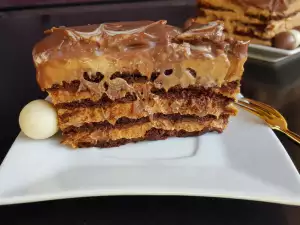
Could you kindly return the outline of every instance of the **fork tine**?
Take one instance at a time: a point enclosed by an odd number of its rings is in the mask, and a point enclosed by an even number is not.
[[[269,117],[275,118],[273,117],[278,117],[278,115],[274,115],[272,112],[274,111],[269,110],[269,109],[258,104],[255,104],[254,101],[253,103],[251,99],[244,98],[237,101],[242,102],[243,102],[243,103],[248,105],[248,107],[251,107],[256,109],[257,110],[263,111],[264,113],[269,115]]]
[[[277,110],[270,106],[264,103],[256,101],[252,99],[244,98],[242,98],[242,101],[246,100],[247,101],[263,109],[263,108],[267,109],[266,108],[271,111],[272,111],[272,113],[279,117],[283,117],[282,116]]]
[[[249,111],[249,112],[254,114],[258,116],[259,117],[264,120],[264,116],[253,108],[247,107],[249,106],[245,104],[245,106],[243,103],[239,102],[235,103],[239,105],[239,106],[247,111]]]
[[[251,104],[251,102],[248,103],[244,101],[238,100],[236,103],[241,106],[243,106],[249,109],[255,110],[257,113],[262,114],[267,117],[271,119],[274,118],[272,117],[274,116],[267,111],[260,108],[262,107],[259,107],[253,104]]]

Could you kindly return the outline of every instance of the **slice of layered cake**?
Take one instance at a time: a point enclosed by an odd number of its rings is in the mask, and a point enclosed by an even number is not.
[[[224,22],[226,31],[230,37],[233,37],[239,40],[251,40],[251,43],[270,46],[275,44],[273,40],[277,34],[291,30],[300,25],[300,0],[222,0],[197,0],[199,8],[199,17],[195,20],[200,23],[205,23],[216,20],[223,20]],[[281,40],[285,42],[289,40]]]
[[[232,105],[239,90],[241,77],[243,72],[243,65],[247,57],[247,43],[231,40],[225,40],[222,23],[212,22],[206,25],[193,24],[184,32],[177,28],[169,25],[164,21],[142,21],[136,22],[104,23],[106,24],[66,28],[67,27],[54,28],[47,32],[48,36],[36,45],[33,51],[33,56],[37,72],[37,80],[42,90],[47,90],[57,111],[64,144],[74,147],[110,147],[145,140],[157,140],[175,136],[180,137],[197,135],[212,131],[222,132],[227,125],[229,116],[236,114],[236,110]]]

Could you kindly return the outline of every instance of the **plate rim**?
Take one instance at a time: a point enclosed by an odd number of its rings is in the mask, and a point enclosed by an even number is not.
[[[238,195],[235,193],[234,195],[229,193],[219,193],[207,192],[205,193],[201,190],[202,194],[196,192],[188,191],[168,191],[156,190],[152,188],[149,190],[127,190],[123,189],[118,191],[114,190],[106,190],[102,189],[85,191],[86,190],[66,191],[62,192],[53,194],[41,195],[29,195],[21,197],[0,198],[0,205],[8,205],[28,203],[40,202],[56,200],[73,199],[79,198],[98,197],[127,196],[171,196],[194,197],[208,197],[228,199],[235,200],[240,200],[260,202],[281,204],[288,205],[296,206],[300,206],[300,199],[296,200],[296,201],[283,198],[259,197],[250,196],[246,194],[242,195],[242,194]]]
[[[297,49],[289,50],[281,49],[269,46],[267,46],[256,44],[249,44],[249,48],[260,50],[266,51],[270,53],[276,53],[283,56],[287,56],[296,54],[300,52],[300,47],[295,48]]]

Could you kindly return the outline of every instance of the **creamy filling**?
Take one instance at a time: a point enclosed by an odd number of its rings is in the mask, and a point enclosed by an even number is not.
[[[77,133],[70,135],[65,136],[63,142],[64,144],[69,145],[75,148],[77,147],[78,143],[83,142],[89,142],[95,144],[100,141],[106,141],[122,139],[132,139],[141,138],[145,136],[146,132],[153,128],[168,130],[174,130],[178,131],[183,130],[189,132],[201,131],[205,128],[209,127],[210,128],[214,128],[223,130],[226,126],[229,120],[221,118],[214,120],[212,119],[200,124],[200,123],[194,121],[174,122],[164,119],[156,119],[150,122],[145,123],[140,125],[135,125],[128,128],[122,129],[112,129],[108,132],[103,130],[98,130],[91,132],[86,131]]]
[[[224,83],[240,79],[243,72],[243,65],[247,57],[239,58],[233,56],[229,57],[223,53],[218,56],[213,58],[208,57],[185,60],[169,64],[159,71],[160,74],[154,83],[157,88],[163,88],[167,90],[172,87],[179,85],[184,88],[190,85],[201,85],[209,87],[216,86],[220,86]],[[98,88],[105,83],[114,90],[114,87],[119,85],[116,81],[110,80],[110,76],[117,72],[133,74],[138,72],[149,77],[154,70],[154,68],[148,68],[147,60],[146,62],[141,60],[138,62],[143,62],[143,67],[150,69],[147,73],[137,66],[142,66],[133,61],[118,60],[119,66],[113,61],[102,56],[97,57],[68,59],[67,63],[63,60],[54,60],[46,62],[40,65],[38,69],[37,79],[43,88],[50,88],[54,84],[62,84],[62,82],[70,82],[74,80],[81,80],[84,72],[88,72],[90,74],[100,73],[104,75],[104,79],[98,84]],[[192,75],[189,71],[189,67],[195,71],[195,75]],[[172,71],[172,73],[166,75],[164,71]],[[230,67],[232,68],[230,73],[228,73]],[[103,88],[97,90],[103,92]],[[236,63],[236,61],[239,61],[243,63]],[[128,68],[128,64],[133,67]],[[232,60],[234,57],[236,60]]]
[[[267,18],[271,16],[283,16],[292,14],[300,8],[300,2],[296,0],[285,1],[263,0],[224,0],[198,0],[200,6],[205,6],[201,8],[213,8],[218,9],[216,8],[224,9],[229,12],[230,11],[234,11],[241,15],[245,13],[252,15],[261,15]]]
[[[300,13],[296,13],[296,14],[284,19],[278,20],[260,21],[260,20],[240,13],[227,11],[219,11],[215,10],[203,9],[204,13],[205,13],[205,17],[198,17],[196,21],[199,22],[205,23],[216,20],[216,19],[220,19],[224,21],[224,26],[227,33],[232,34],[235,32],[242,32],[246,33],[251,32],[256,36],[265,39],[272,39],[276,34],[293,29],[295,27],[300,25]]]
[[[59,121],[59,126],[61,130],[63,130],[70,126],[80,127],[82,124],[87,123],[108,121],[109,123],[114,124],[120,118],[124,117],[132,119],[136,119],[150,116],[157,113],[170,114],[193,115],[201,117],[208,115],[213,115],[218,117],[223,114],[235,115],[237,111],[233,104],[224,105],[224,100],[220,99],[214,99],[203,96],[196,99],[183,99],[175,100],[161,99],[157,97],[148,101],[138,101],[127,103],[114,105],[110,107],[100,108],[87,108],[65,109],[58,109]]]
[[[88,99],[96,102],[102,97],[95,92],[97,91],[83,90],[79,90],[76,92],[71,92],[67,90],[61,89],[56,90],[49,90],[48,92],[54,104],[66,103]],[[113,99],[117,99],[123,97],[128,93],[136,93],[139,97],[148,98],[153,98],[158,97],[152,94],[150,90],[154,87],[150,81],[144,84],[140,83],[135,83],[130,85],[131,87],[129,91],[125,90],[121,90],[115,93],[111,93],[110,92],[110,96],[113,94]],[[228,90],[227,89],[223,89],[219,87],[212,87],[208,89],[213,92],[229,98],[235,98],[238,93],[240,92],[239,85],[237,88]],[[234,74],[234,68],[230,66],[228,74]],[[97,88],[97,84],[91,84],[95,90]],[[239,62],[236,62],[236,65],[239,65]],[[201,88],[201,86],[198,87]]]

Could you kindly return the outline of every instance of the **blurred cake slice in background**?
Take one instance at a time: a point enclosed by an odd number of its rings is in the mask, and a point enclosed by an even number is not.
[[[243,72],[243,65],[247,58],[247,49],[248,43],[240,41],[226,40],[223,31],[223,24],[219,22],[212,22],[205,25],[193,24],[183,32],[178,28],[169,25],[164,21],[140,21],[136,22],[107,23],[99,25],[91,25],[80,27],[66,27],[54,28],[47,32],[48,36],[37,44],[33,51],[33,57],[37,72],[37,80],[41,88],[49,93],[59,118],[59,126],[63,136],[63,143],[74,148],[81,147],[111,147],[144,140],[157,140],[175,136],[180,137],[197,135],[212,131],[222,132],[226,127],[229,117],[236,114],[236,109],[232,106],[236,96],[240,89],[240,82]]]
[[[300,0],[217,0],[198,0],[199,15],[195,21],[204,24],[211,21],[218,20],[224,21],[225,27],[225,31],[229,37],[233,37],[239,40],[251,40],[251,44],[259,44],[269,46],[277,45],[276,47],[288,49],[292,47],[280,47],[286,44],[281,42],[293,42],[292,38],[299,39],[293,44],[294,48],[299,45],[300,41],[300,35],[296,34],[296,38],[293,31],[288,37],[289,34],[278,37],[280,43],[274,43],[274,38],[280,33],[289,31],[293,29],[298,29],[297,26],[300,26]]]

